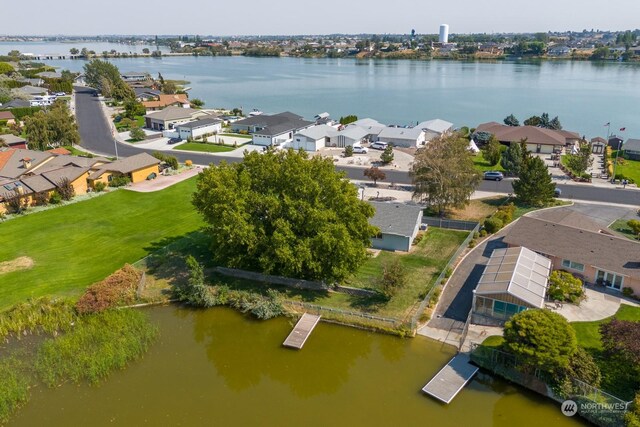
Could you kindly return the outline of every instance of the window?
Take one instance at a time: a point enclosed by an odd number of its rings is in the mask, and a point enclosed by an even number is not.
[[[563,261],[562,259],[562,266],[566,268],[578,271],[584,271],[584,264],[579,263],[564,259]]]

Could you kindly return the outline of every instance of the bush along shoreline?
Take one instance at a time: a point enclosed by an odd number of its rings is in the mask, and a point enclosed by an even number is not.
[[[0,425],[8,422],[13,413],[29,401],[30,388],[41,384],[54,387],[67,383],[86,383],[94,385],[107,378],[110,373],[142,357],[157,338],[158,330],[145,312],[134,309],[117,309],[134,298],[140,275],[132,266],[126,266],[104,280],[89,287],[77,303],[67,299],[40,298],[21,303],[0,314],[0,340],[7,344],[0,352]]]

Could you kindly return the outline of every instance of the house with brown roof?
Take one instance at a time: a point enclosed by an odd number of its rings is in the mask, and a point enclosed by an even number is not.
[[[148,112],[153,111],[161,110],[165,108],[170,106],[174,106],[184,108],[190,108],[190,103],[187,94],[159,94],[157,100],[151,100],[142,102],[142,105],[146,108]]]
[[[621,291],[626,287],[631,288],[636,295],[640,295],[640,243],[629,239],[612,235],[582,215],[576,213],[566,217],[559,223],[554,222],[552,217],[544,216],[540,218],[524,216],[512,225],[503,240],[511,247],[524,246],[551,259],[553,270],[565,270],[583,279],[585,283],[601,285],[616,291]]]
[[[11,125],[16,123],[16,120],[14,115],[9,111],[0,111],[0,121],[6,121],[6,124]]]
[[[10,134],[5,134],[0,136],[0,146],[4,145],[10,148],[19,149],[28,149],[27,140],[21,137]]]
[[[506,145],[519,142],[526,139],[526,145],[529,152],[540,153],[550,154],[557,150],[574,144],[580,141],[580,136],[578,133],[561,130],[556,130],[543,128],[532,126],[509,126],[494,122],[480,124],[476,129],[476,132],[485,132],[493,135],[502,143]]]
[[[116,177],[125,176],[133,183],[141,182],[147,179],[153,174],[158,175],[160,160],[144,152],[139,154],[111,162],[103,165],[88,176],[89,185],[93,187],[98,181],[108,185],[109,182]]]

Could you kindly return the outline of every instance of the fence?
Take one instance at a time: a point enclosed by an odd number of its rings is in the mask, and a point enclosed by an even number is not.
[[[417,328],[417,324],[420,317],[427,307],[436,289],[441,287],[448,269],[451,268],[461,254],[468,246],[470,241],[474,238],[474,234],[480,229],[480,223],[473,223],[474,227],[465,240],[449,260],[447,264],[443,269],[431,288],[425,296],[411,320],[411,329],[414,330]],[[443,220],[447,222],[452,220]]]
[[[422,224],[424,224],[435,227],[449,229],[467,231],[476,230],[478,226],[478,222],[455,220],[436,217],[422,217]]]
[[[320,315],[329,314],[339,315],[349,317],[354,317],[382,323],[385,327],[400,327],[403,323],[401,320],[372,315],[362,312],[354,312],[330,307],[326,307],[308,303],[288,300],[285,304],[296,306],[303,308],[305,311],[315,313]]]

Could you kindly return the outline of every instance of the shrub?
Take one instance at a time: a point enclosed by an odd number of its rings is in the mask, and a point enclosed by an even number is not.
[[[0,378],[3,378],[0,382],[0,423],[3,424],[9,421],[11,414],[28,401],[30,383],[29,378],[24,372],[25,366],[25,362],[16,357],[11,357],[0,360]]]
[[[75,190],[73,186],[68,178],[62,178],[57,184],[57,190],[56,190],[59,194],[62,200],[68,201],[72,199],[75,195]]]
[[[34,194],[33,199],[36,205],[39,206],[46,206],[49,202],[49,196],[47,192],[40,192]]]
[[[106,188],[106,184],[104,182],[100,181],[99,181],[95,183],[93,189],[97,192],[102,192]]]
[[[54,191],[51,195],[49,199],[49,203],[54,204],[59,204],[62,202],[62,198],[59,192],[58,191]]]
[[[108,185],[111,187],[115,188],[124,186],[128,185],[131,181],[130,181],[129,177],[122,175],[120,176],[113,176]]]
[[[109,276],[102,281],[91,285],[79,299],[76,305],[77,312],[81,314],[100,312],[113,307],[130,304],[135,301],[137,287],[141,279],[142,275],[139,271],[127,263],[124,267]]]
[[[388,263],[384,266],[380,285],[384,296],[390,298],[396,293],[399,288],[403,287],[406,283],[407,272],[398,259],[397,259],[392,262]]]
[[[494,217],[500,219],[502,222],[503,226],[509,223],[513,220],[513,216],[515,212],[516,207],[513,203],[509,203],[509,204],[499,207],[497,212],[495,213]]]
[[[130,130],[129,135],[132,140],[137,141],[143,140],[146,138],[146,134],[143,129],[142,129],[138,127],[135,127]]]
[[[488,233],[487,234],[487,230],[483,229],[481,230],[480,231],[479,236],[482,238],[486,237]]]
[[[450,267],[449,267],[445,270],[445,274],[444,277],[447,278],[451,277],[451,276],[453,273],[453,269]]]
[[[628,287],[624,287],[622,290],[622,294],[626,297],[632,297],[634,296],[634,292],[632,288]]]
[[[500,219],[496,217],[492,217],[485,220],[484,224],[484,228],[487,232],[491,234],[495,233],[500,230],[503,226],[503,221]]]
[[[185,162],[185,166],[187,167],[191,167],[193,164],[192,160],[186,160]]]
[[[353,155],[353,147],[351,146],[346,146],[344,152],[344,157],[352,157]]]
[[[578,278],[567,272],[563,271],[554,271],[550,274],[548,293],[549,297],[555,300],[566,301],[577,303],[581,300],[584,294],[583,285],[582,281]]]
[[[632,231],[635,235],[640,235],[640,220],[636,220],[632,219],[632,220],[627,221],[627,225]]]

